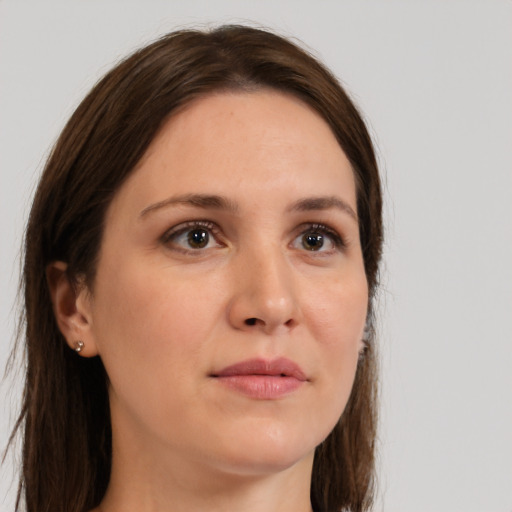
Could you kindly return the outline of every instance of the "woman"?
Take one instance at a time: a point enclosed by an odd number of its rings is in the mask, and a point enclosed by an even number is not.
[[[17,426],[24,431],[23,470],[19,499],[25,498],[28,511],[146,511],[195,510],[366,511],[373,500],[376,374],[371,312],[382,242],[380,183],[373,148],[362,119],[334,77],[311,56],[279,36],[254,28],[227,26],[209,32],[183,31],[169,34],[121,62],[99,82],[71,117],[49,158],[34,200],[26,235],[24,277],[28,365],[23,410]]]

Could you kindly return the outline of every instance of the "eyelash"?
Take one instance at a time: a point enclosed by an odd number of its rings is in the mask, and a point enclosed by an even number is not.
[[[324,224],[318,223],[307,223],[302,225],[303,228],[298,235],[299,236],[303,235],[309,232],[320,233],[318,234],[326,235],[330,238],[334,245],[338,249],[345,249],[346,245],[344,238],[334,229]]]
[[[161,238],[161,242],[165,245],[169,244],[174,239],[190,231],[202,228],[209,232],[217,243],[220,244],[221,231],[215,223],[205,220],[186,221],[174,227],[167,231]],[[324,224],[311,222],[303,224],[297,228],[298,231],[292,240],[294,241],[299,237],[309,233],[315,233],[327,236],[338,250],[342,250],[346,247],[346,243],[343,237],[334,229]],[[195,253],[196,255],[202,251],[199,249],[187,249],[176,245],[173,249],[188,254]],[[327,252],[325,251],[309,251],[312,252]]]
[[[197,220],[193,221],[189,221],[180,224],[170,229],[161,237],[161,241],[164,245],[169,243],[174,239],[181,235],[193,230],[201,228],[209,232],[217,243],[221,232],[217,225],[210,221],[202,220]],[[184,248],[174,247],[180,251],[187,253],[192,252],[200,252],[196,249],[192,249],[188,250]]]

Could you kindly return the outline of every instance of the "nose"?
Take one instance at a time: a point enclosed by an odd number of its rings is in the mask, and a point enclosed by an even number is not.
[[[300,310],[297,298],[296,287],[296,278],[292,265],[278,250],[274,250],[262,248],[256,252],[252,252],[246,257],[241,257],[233,273],[234,291],[228,310],[229,321],[235,329],[247,331],[258,331],[268,334],[288,331],[295,327],[300,321]]]

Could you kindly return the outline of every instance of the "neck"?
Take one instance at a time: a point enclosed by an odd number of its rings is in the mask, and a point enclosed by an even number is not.
[[[237,471],[208,461],[176,455],[174,451],[168,453],[161,447],[150,447],[147,443],[129,442],[117,443],[114,435],[111,479],[105,497],[96,512],[230,512],[234,510],[248,512],[311,512],[310,489],[313,453],[289,466],[280,468],[258,465]]]
[[[100,508],[101,512],[223,512],[236,510],[247,512],[311,512],[310,497],[310,477],[304,478],[305,472],[301,466],[305,463],[301,462],[295,466],[274,474],[243,476],[224,474],[203,468],[182,466],[176,471],[171,470],[163,474],[155,471],[144,471],[144,477],[133,468],[129,473],[114,469],[109,487]]]

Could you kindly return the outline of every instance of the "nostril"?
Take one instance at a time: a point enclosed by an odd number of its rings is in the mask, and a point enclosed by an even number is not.
[[[266,323],[262,321],[255,317],[247,318],[244,322],[246,326],[256,326],[260,321],[263,326]],[[294,322],[294,320],[293,319],[289,319],[283,324],[288,327],[292,327]]]

